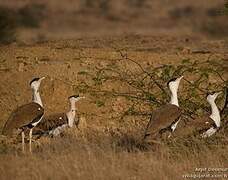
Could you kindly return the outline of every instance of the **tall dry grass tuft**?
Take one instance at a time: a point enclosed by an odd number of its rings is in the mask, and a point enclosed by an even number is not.
[[[121,134],[117,136],[113,136],[109,133],[93,130],[95,129],[87,129],[82,132],[77,129],[72,129],[61,136],[63,137],[55,138],[41,138],[37,144],[33,154],[20,154],[19,150],[13,154],[8,150],[0,155],[0,179],[30,179],[107,179],[145,179],[160,180],[181,179],[184,174],[197,174],[194,168],[207,167],[226,167],[228,160],[227,154],[228,150],[226,141],[219,145],[213,146],[210,141],[216,142],[217,136],[209,140],[205,140],[191,136],[187,139],[178,139],[156,146],[156,148],[147,146],[142,144],[139,137],[135,135],[135,132],[128,132],[128,134]]]

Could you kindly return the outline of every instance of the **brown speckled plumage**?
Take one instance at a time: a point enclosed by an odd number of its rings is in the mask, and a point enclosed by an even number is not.
[[[169,127],[179,119],[181,115],[181,110],[178,106],[170,104],[168,104],[160,107],[160,108],[153,111],[151,117],[150,121],[149,121],[146,129],[144,138],[146,138],[148,137],[152,139],[158,136],[161,131],[161,130],[165,129]]]
[[[37,131],[46,132],[50,131],[56,128],[65,124],[68,124],[68,119],[66,115],[66,113],[55,113],[57,114],[52,114],[48,116],[45,116],[42,121],[42,122],[39,123],[34,129],[33,131],[35,135]]]
[[[210,115],[207,115],[200,117],[185,123],[181,121],[177,128],[172,135],[180,137],[181,136],[186,136],[194,134],[201,134],[205,132],[210,128],[212,127],[216,127],[216,125],[214,121],[208,116]]]
[[[4,126],[3,131],[2,130],[3,135],[12,135],[13,131],[17,129],[22,129],[31,126],[31,124],[36,122],[40,120],[44,113],[44,111],[43,107],[36,103],[32,102],[25,105],[23,105],[14,110],[11,114]]]

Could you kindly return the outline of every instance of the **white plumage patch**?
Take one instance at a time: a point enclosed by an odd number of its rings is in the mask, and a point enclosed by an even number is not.
[[[209,137],[214,134],[214,133],[218,130],[213,127],[212,127],[209,129],[200,136],[204,138]]]
[[[171,125],[171,128],[173,132],[176,128],[180,120],[177,121],[177,122]]]
[[[61,134],[61,131],[62,133],[65,129],[66,128],[68,127],[68,124],[64,124],[64,125],[58,127],[54,129],[49,132],[49,135],[57,136]]]
[[[38,121],[32,124],[34,127],[42,120],[43,116],[38,120]]]

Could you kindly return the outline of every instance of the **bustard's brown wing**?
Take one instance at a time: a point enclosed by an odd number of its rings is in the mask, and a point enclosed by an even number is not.
[[[18,129],[28,125],[37,121],[43,116],[44,112],[44,111],[43,107],[36,103],[32,102],[32,103],[27,104],[19,107],[13,111],[5,124],[2,132],[4,135],[8,135],[12,134],[15,129]]]
[[[46,116],[44,116],[44,117],[40,123],[35,127],[33,131],[34,133],[35,135],[36,133],[36,131],[40,131],[45,132],[50,131],[56,128],[65,124],[68,124],[68,119],[65,113],[55,113],[57,114],[53,114]]]
[[[216,126],[214,121],[207,115],[201,117],[197,117],[193,120],[191,120],[185,123],[181,121],[177,128],[174,132],[174,136],[187,136],[193,134],[200,134],[208,130],[209,128],[214,127]]]
[[[179,119],[179,118],[181,114],[181,109],[177,106],[171,104],[167,104],[160,107],[160,108],[153,111],[151,117],[150,121],[149,121],[145,132],[145,136],[147,135],[154,134],[158,132],[163,129],[167,128],[168,127],[174,122]]]
[[[193,120],[192,121],[191,123],[194,128],[194,132],[201,134],[202,133],[208,130],[209,128],[214,127],[216,128],[216,125],[214,121],[212,121],[214,120],[210,118],[209,115],[204,115],[206,116],[199,117]]]

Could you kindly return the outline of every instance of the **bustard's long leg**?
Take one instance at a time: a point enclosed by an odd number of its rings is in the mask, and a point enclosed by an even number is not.
[[[31,148],[32,138],[32,130],[34,129],[30,129],[29,136],[29,150],[31,154],[32,150],[32,146]]]
[[[24,142],[25,135],[23,130],[21,134],[22,136],[22,151],[24,154],[25,150],[24,146],[25,144],[25,140]]]

